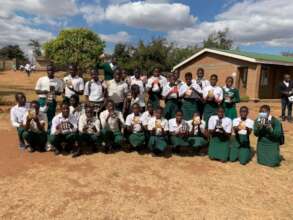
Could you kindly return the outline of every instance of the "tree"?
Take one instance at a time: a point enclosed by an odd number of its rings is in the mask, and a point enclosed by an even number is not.
[[[82,28],[74,28],[72,29],[66,29],[62,30],[56,38],[44,44],[45,56],[56,64],[63,67],[72,64],[76,66],[80,71],[84,71],[95,66],[98,61],[100,55],[102,54],[105,47],[105,42],[94,32],[88,29]]]
[[[232,48],[233,46],[233,40],[228,38],[229,30],[230,29],[225,29],[224,31],[220,31],[212,33],[208,36],[207,40],[204,40],[203,42],[203,46],[206,48],[212,48],[228,50]]]
[[[33,52],[33,54],[36,58],[37,57],[42,55],[41,49],[41,45],[38,40],[34,40],[32,38],[28,44],[28,46],[32,48]]]
[[[9,59],[16,59],[18,63],[23,63],[27,62],[27,59],[24,53],[19,46],[20,45],[9,45],[0,49],[0,58]]]

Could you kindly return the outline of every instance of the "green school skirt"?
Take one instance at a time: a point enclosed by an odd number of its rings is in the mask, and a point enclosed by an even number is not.
[[[233,102],[232,104],[228,103],[224,103],[223,105],[225,112],[225,116],[231,119],[232,120],[236,118],[237,118],[237,111],[236,106]]]
[[[239,136],[232,137],[231,140],[231,146],[230,150],[229,159],[231,162],[235,162],[235,161],[239,160],[240,164],[244,165],[248,163],[251,159],[251,156],[252,154],[248,135],[237,135]]]
[[[193,118],[193,114],[199,112],[198,108],[198,104],[196,100],[194,99],[184,99],[182,103],[181,109],[183,113],[183,116],[185,120],[191,120]]]
[[[230,141],[229,139],[222,139],[216,136],[215,136],[211,138],[209,145],[208,154],[211,159],[221,160],[223,161],[227,161],[229,157]]]
[[[166,100],[164,111],[164,117],[168,120],[172,118],[175,118],[176,113],[179,109],[179,104],[180,104],[178,100],[176,99],[168,99],[170,100]]]
[[[138,147],[143,145],[145,142],[145,136],[144,132],[140,132],[138,133],[133,133],[129,135],[129,140],[130,144],[134,147]]]
[[[74,144],[74,142],[78,140],[78,136],[77,133],[73,132],[75,133],[62,134],[52,135],[49,136],[49,143],[58,149],[60,148],[61,144],[61,143],[65,142],[65,143],[70,145]]]
[[[170,139],[171,140],[171,144],[173,148],[180,147],[188,147],[189,145],[189,141],[188,143],[187,138],[178,137],[173,135],[172,135]]]
[[[114,131],[114,132],[108,129],[102,129],[101,132],[103,141],[107,143],[113,143],[117,145],[121,145],[125,140],[125,139],[120,131]]]
[[[207,102],[204,107],[203,116],[205,123],[206,121],[206,126],[208,126],[209,118],[214,115],[215,115],[218,107],[218,104],[214,102]]]
[[[200,136],[191,136],[193,137],[189,137],[187,140],[190,146],[194,148],[198,148],[203,147],[208,145],[208,141],[204,138]]]
[[[263,165],[272,167],[279,166],[281,161],[280,150],[279,146],[279,142],[269,140],[269,139],[265,137],[262,137],[258,139],[257,146],[257,159],[258,163]]]
[[[166,146],[168,146],[165,138],[161,136],[150,136],[148,144],[148,147],[151,151],[158,150],[162,152],[168,147]]]
[[[79,135],[79,140],[81,143],[92,144],[100,144],[101,142],[101,137],[95,134],[81,133]]]
[[[154,109],[158,109],[156,108],[160,107],[160,102],[161,94],[158,92],[150,92],[149,95],[149,100],[151,103]]]

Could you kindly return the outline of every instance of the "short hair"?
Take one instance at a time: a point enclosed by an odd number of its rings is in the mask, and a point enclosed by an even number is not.
[[[159,106],[154,110],[157,111],[159,110],[163,112],[164,108],[160,106]]]
[[[240,109],[240,111],[246,109],[244,110],[249,111],[248,107],[246,106],[241,106]]]
[[[51,70],[55,71],[55,68],[52,62],[51,62],[47,64],[47,70],[49,69],[53,69]]]
[[[110,103],[114,105],[114,101],[110,99],[108,99],[106,103],[107,106],[109,103]]]
[[[60,105],[61,109],[63,106],[68,106],[69,108],[70,104],[67,100],[63,100]]]
[[[72,95],[70,98],[70,99],[74,99],[78,104],[80,101],[80,99],[78,95],[76,94]]]
[[[205,72],[203,68],[199,68],[198,67],[197,72],[202,71],[204,73]]]
[[[232,76],[228,76],[226,79],[227,82],[230,78],[232,81],[233,82],[234,82],[234,78]]]
[[[15,95],[15,100],[18,100],[18,96],[22,96],[26,98],[25,94],[22,92],[16,92]]]
[[[183,114],[183,111],[179,109],[179,110],[176,111],[176,114],[179,113]]]
[[[132,108],[134,108],[136,106],[140,108],[140,105],[138,103],[134,103],[133,105],[132,103]]]
[[[34,104],[38,107],[40,107],[40,105],[38,101],[37,100],[33,100],[33,102],[32,100],[30,104],[32,104],[30,105]]]
[[[185,72],[185,77],[191,77],[192,79],[192,73],[191,72],[187,72],[186,74]]]
[[[214,78],[218,79],[218,76],[216,74],[212,74],[210,77],[210,78]]]
[[[262,109],[267,109],[265,110],[270,111],[270,106],[268,105],[263,105],[259,108]]]
[[[132,86],[131,84],[131,91],[136,91],[140,92],[140,88],[137,84],[133,84]]]
[[[223,106],[220,106],[217,108],[217,112],[219,110],[223,110],[224,111],[225,110]]]

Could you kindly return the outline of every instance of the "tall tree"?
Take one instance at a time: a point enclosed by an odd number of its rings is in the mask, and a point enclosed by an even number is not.
[[[203,41],[203,46],[206,48],[211,48],[222,49],[227,50],[232,49],[233,45],[233,40],[228,37],[229,31],[229,29],[225,29],[224,31],[220,31],[216,32],[210,34],[207,39]]]
[[[28,46],[32,48],[33,52],[33,54],[36,58],[37,57],[42,55],[41,49],[41,45],[38,40],[34,40],[32,38],[28,44]]]
[[[27,59],[24,53],[19,46],[20,45],[9,45],[0,49],[0,58],[9,59],[16,59],[18,63],[23,63],[27,61]]]

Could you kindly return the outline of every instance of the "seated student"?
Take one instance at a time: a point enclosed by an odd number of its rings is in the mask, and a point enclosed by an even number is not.
[[[132,85],[131,87],[131,91],[127,93],[127,95],[125,99],[124,98],[123,109],[123,115],[125,119],[132,111],[132,105],[135,103],[139,104],[139,106],[144,108],[145,104],[142,105],[141,102],[140,97],[140,93],[139,86],[137,85]]]
[[[32,101],[30,105],[30,109],[26,112],[23,119],[23,123],[25,131],[24,131],[22,135],[24,140],[26,144],[26,147],[29,152],[34,152],[35,150],[44,151],[45,149],[46,144],[47,140],[47,130],[46,132],[47,124],[47,118],[46,114],[40,111],[40,107],[38,102],[36,101]]]
[[[145,112],[143,112],[142,117],[141,115],[143,125],[145,130],[147,130],[148,123],[150,119],[154,116],[154,110],[151,102],[148,102],[147,104],[147,108]]]
[[[203,92],[203,98],[205,102],[204,111],[203,110],[204,121],[209,122],[209,118],[213,115],[216,115],[218,107],[219,107],[222,102],[223,98],[223,90],[218,85],[217,87],[218,76],[214,74],[210,76],[210,85],[204,87]]]
[[[19,140],[19,146],[22,150],[23,149],[25,148],[25,144],[22,136],[24,131],[25,131],[23,123],[23,118],[25,114],[28,110],[30,105],[26,102],[26,98],[24,94],[25,93],[19,92],[15,94],[15,99],[17,104],[13,107],[11,108],[10,113],[10,119],[12,126],[16,128]]]
[[[75,118],[76,116],[76,121],[78,121],[80,117],[84,112],[84,111],[81,104],[80,104],[79,100],[79,96],[77,95],[72,95],[70,99],[70,114],[74,115]]]
[[[172,146],[175,150],[175,152],[179,152],[185,148],[189,146],[188,140],[189,131],[189,127],[187,122],[183,119],[183,115],[182,111],[178,110],[176,113],[176,114],[175,118],[169,120],[169,125],[170,139]]]
[[[97,149],[97,144],[101,144],[100,127],[100,121],[94,114],[93,107],[89,105],[88,104],[85,108],[85,113],[82,114],[79,119],[78,127],[80,139],[80,144],[83,145],[89,145],[92,149],[94,153]],[[81,149],[79,148],[75,156],[79,156],[81,153]]]
[[[179,97],[179,87],[181,87],[176,84],[176,77],[172,74],[170,77],[170,82],[167,83],[163,88],[162,95],[165,100],[164,117],[169,120],[169,119],[174,118],[176,113],[179,109],[180,104]]]
[[[237,103],[241,102],[240,101],[240,99],[239,90],[233,87],[234,80],[233,77],[230,76],[226,78],[226,86],[223,87],[223,96],[224,94],[223,106],[225,110],[225,116],[231,119],[232,120],[236,118],[237,118],[236,102]]]
[[[266,105],[261,106],[259,115],[254,124],[254,134],[258,137],[257,144],[257,162],[263,165],[272,167],[279,166],[281,161],[280,148],[280,142],[282,135],[282,126],[279,120],[270,114],[270,106]]]
[[[55,151],[55,155],[59,155],[60,154],[62,150],[78,150],[77,143],[78,138],[77,137],[77,127],[78,121],[77,123],[76,118],[74,115],[70,114],[70,108],[68,103],[64,101],[61,105],[61,113],[57,114],[53,119],[52,124],[51,134],[49,138],[49,140],[50,144],[54,146]]]
[[[102,128],[101,132],[104,140],[106,143],[106,148],[107,146],[106,152],[111,151],[113,146],[113,145],[120,146],[122,145],[125,140],[123,136],[124,124],[124,119],[122,114],[120,111],[116,111],[115,108],[114,102],[112,100],[108,100],[105,111],[101,112],[100,117]]]
[[[251,153],[250,141],[249,137],[252,131],[253,127],[254,121],[248,118],[248,114],[249,112],[248,107],[244,106],[243,105],[240,109],[240,117],[237,118],[233,120],[233,128],[235,135],[234,141],[232,141],[232,145],[230,151],[230,155],[229,157],[232,162],[237,160],[239,159],[240,164],[244,165],[248,163],[250,161],[252,152]]]
[[[144,111],[145,105],[145,84],[142,79],[141,77],[141,73],[138,69],[134,71],[134,75],[130,77],[130,82],[129,80],[130,87],[133,85],[137,85],[139,86],[140,96],[139,94],[140,104],[142,111]]]
[[[201,119],[200,114],[199,112],[195,113],[194,112],[192,120],[188,121],[189,127],[189,133],[188,142],[190,146],[198,150],[201,150],[199,149],[208,145],[207,138],[206,124],[204,120]]]
[[[230,141],[230,136],[232,132],[232,120],[224,116],[224,111],[223,107],[219,107],[217,111],[217,115],[211,116],[208,123],[208,128],[210,136],[210,140],[208,152],[210,159],[214,159],[219,160],[223,162],[227,161],[229,157]]]
[[[142,123],[142,119],[140,109],[140,107],[138,103],[134,103],[132,106],[132,113],[127,116],[125,124],[127,126],[127,130],[129,134],[130,134],[128,138],[130,143],[132,147],[137,148],[142,148],[145,143],[145,137],[144,128]]]
[[[148,147],[154,154],[158,155],[162,154],[166,154],[168,150],[167,138],[168,130],[168,121],[164,118],[162,116],[163,110],[164,109],[160,107],[155,110],[154,117],[151,118],[148,122],[148,127],[147,127],[150,134],[150,137],[148,143]]]

